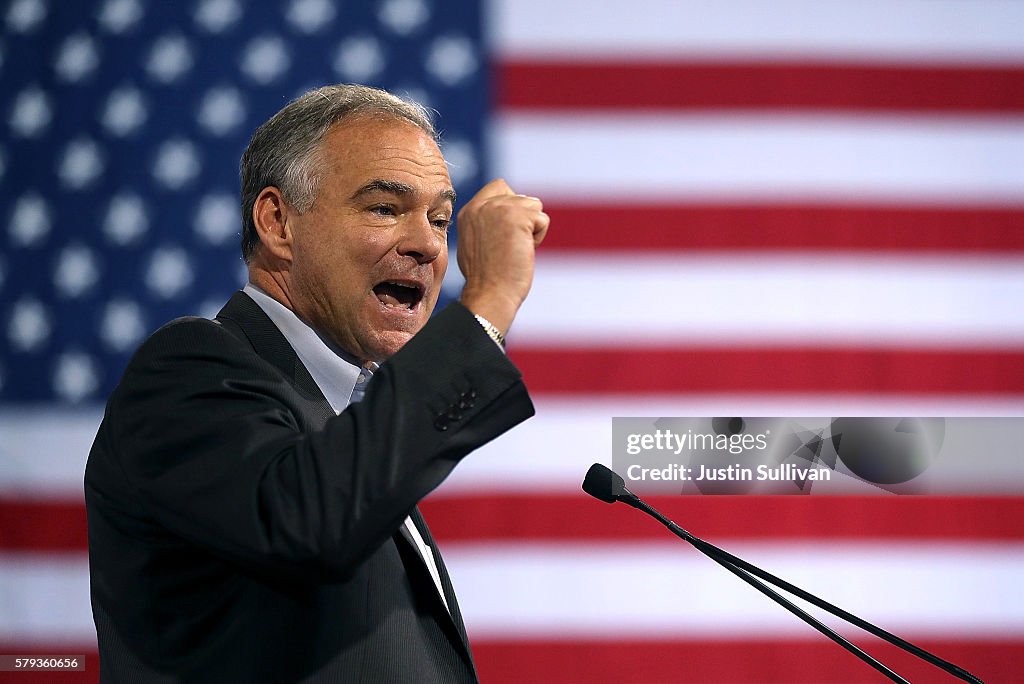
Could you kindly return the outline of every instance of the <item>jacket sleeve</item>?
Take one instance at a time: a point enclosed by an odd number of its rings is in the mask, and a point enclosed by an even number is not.
[[[87,494],[146,525],[150,524],[244,568],[281,577],[318,581],[341,581],[393,534],[418,501],[443,481],[463,456],[534,414],[519,373],[465,309],[455,303],[435,317],[376,373],[365,398],[314,431],[305,427],[292,382],[237,337],[212,321],[189,319],[167,325],[148,340],[132,360],[110,402],[87,467]]]

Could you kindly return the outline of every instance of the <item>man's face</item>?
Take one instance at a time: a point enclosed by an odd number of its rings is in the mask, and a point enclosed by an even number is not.
[[[314,206],[303,215],[288,211],[294,242],[290,277],[292,305],[298,315],[344,350],[361,360],[382,361],[392,355],[425,325],[435,305],[448,262],[447,227],[452,217],[454,194],[445,162],[436,143],[418,127],[402,120],[364,116],[336,125],[325,137],[321,147],[321,180]]]

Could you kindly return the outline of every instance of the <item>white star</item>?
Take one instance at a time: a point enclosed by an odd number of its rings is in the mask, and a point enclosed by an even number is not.
[[[333,64],[334,70],[344,79],[354,82],[365,82],[370,80],[385,68],[385,57],[379,41],[371,36],[359,36],[346,39],[339,44]]]
[[[94,72],[99,64],[99,56],[97,42],[88,35],[83,33],[78,33],[70,36],[65,40],[59,49],[53,66],[59,77],[66,81],[77,82],[82,80]]]
[[[28,247],[38,245],[49,233],[52,226],[52,217],[50,209],[45,200],[38,194],[31,193],[22,196],[16,201],[8,227],[11,246]]]
[[[238,89],[227,87],[221,87],[208,90],[200,105],[197,120],[201,126],[214,135],[221,136],[233,130],[245,120],[246,110]]]
[[[14,305],[8,327],[8,338],[13,348],[20,351],[31,352],[39,348],[50,336],[52,329],[49,314],[42,304],[32,298],[23,298]]]
[[[290,56],[283,41],[279,37],[271,36],[265,36],[251,40],[244,49],[241,66],[241,70],[252,80],[263,85],[271,83],[283,74],[290,66]]]
[[[194,225],[195,231],[209,243],[217,245],[223,244],[227,240],[239,234],[239,208],[238,203],[232,195],[223,193],[205,195],[200,202]]]
[[[175,247],[160,247],[154,251],[144,277],[147,287],[158,296],[165,299],[170,299],[192,284],[193,277],[192,270],[187,254],[183,249]]]
[[[124,352],[135,346],[145,333],[145,328],[142,311],[138,304],[132,300],[118,299],[109,302],[106,306],[101,320],[99,333],[100,337],[108,347],[117,352]]]
[[[48,94],[36,86],[30,86],[19,93],[15,100],[10,113],[9,124],[14,134],[25,139],[35,137],[43,131],[51,122],[53,108]]]
[[[137,130],[147,119],[147,107],[140,91],[127,85],[111,92],[106,102],[101,121],[102,125],[112,134],[119,137],[123,137]]]
[[[127,30],[139,22],[143,15],[143,9],[138,0],[107,0],[98,14],[98,22],[108,32],[118,34]]]
[[[61,251],[54,274],[54,284],[56,289],[61,295],[71,298],[76,298],[94,286],[99,278],[99,269],[96,258],[91,250],[82,246],[70,246]]]
[[[68,402],[77,403],[95,392],[99,385],[98,370],[96,364],[90,356],[79,352],[68,352],[60,355],[57,361],[53,377],[53,388],[56,394]]]
[[[126,245],[135,241],[148,230],[148,218],[144,202],[138,195],[124,193],[114,196],[110,202],[103,223],[103,231],[111,242],[117,245]]]
[[[199,173],[201,169],[197,148],[191,141],[183,139],[175,139],[164,142],[160,147],[151,173],[159,183],[168,189],[177,190],[194,179]]]
[[[182,35],[165,35],[156,40],[150,52],[146,66],[147,71],[151,77],[165,85],[178,79],[193,66],[192,51],[188,41]]]
[[[236,0],[204,0],[197,8],[194,18],[197,24],[210,33],[219,33],[235,23],[241,18],[242,12],[241,8]]]
[[[95,141],[87,138],[80,138],[70,142],[65,149],[64,153],[58,166],[58,175],[65,186],[72,189],[82,189],[97,180],[104,170],[104,162],[100,148]]]
[[[380,6],[378,13],[379,20],[394,32],[400,35],[407,35],[423,25],[429,18],[429,8],[423,0],[385,0]]]
[[[334,18],[336,12],[333,3],[328,0],[292,0],[286,15],[286,19],[301,32],[308,33],[313,33],[321,29]]]
[[[9,6],[6,18],[6,23],[9,30],[15,33],[28,33],[34,30],[46,18],[47,8],[43,0],[15,0]]]
[[[429,48],[425,63],[426,70],[438,80],[448,86],[453,86],[458,84],[476,71],[478,67],[478,60],[472,43],[469,39],[459,36],[449,36],[436,39]]]

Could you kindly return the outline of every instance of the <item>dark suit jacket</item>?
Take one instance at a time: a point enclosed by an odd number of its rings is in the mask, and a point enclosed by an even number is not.
[[[435,553],[451,614],[445,609],[427,569],[401,523],[411,513],[429,546],[435,545],[414,505],[443,480],[464,455],[533,414],[533,409],[518,372],[465,309],[455,303],[438,315],[377,372],[364,400],[336,416],[284,337],[251,299],[237,292],[215,320],[180,318],[157,331],[134,356],[109,401],[86,468],[92,604],[98,633],[102,682],[458,682],[477,680],[458,606],[440,556]]]

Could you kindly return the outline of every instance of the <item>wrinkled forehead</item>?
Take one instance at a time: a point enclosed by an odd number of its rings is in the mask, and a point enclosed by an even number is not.
[[[346,158],[353,163],[371,162],[403,157],[426,164],[446,164],[439,146],[431,134],[411,122],[393,115],[369,113],[360,115],[341,121],[328,130],[321,144],[321,149],[331,157],[340,160]]]
[[[400,118],[361,116],[338,124],[326,134],[318,152],[319,177],[322,183],[335,187],[337,191],[353,190],[372,180],[385,180],[403,183],[431,195],[453,190],[447,164],[439,147],[433,137],[419,127]]]

